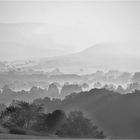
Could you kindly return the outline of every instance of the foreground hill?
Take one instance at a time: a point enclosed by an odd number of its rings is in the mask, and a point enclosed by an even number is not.
[[[130,94],[122,95],[118,93],[104,89],[94,89],[87,92],[82,92],[78,94],[72,94],[66,97],[64,101],[56,100],[49,100],[49,98],[35,100],[35,103],[39,104],[43,104],[46,111],[51,111],[57,109],[61,109],[67,112],[69,112],[73,110],[79,110],[83,111],[86,115],[106,133],[106,135],[111,137],[118,138],[140,138],[140,132],[139,134],[140,126],[140,108],[139,110],[140,102],[140,92],[138,91],[134,93]]]

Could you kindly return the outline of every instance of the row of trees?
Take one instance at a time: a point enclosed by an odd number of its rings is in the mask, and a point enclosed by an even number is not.
[[[59,89],[56,84],[53,83],[49,85],[48,89],[41,89],[43,88],[33,86],[29,91],[22,90],[20,91],[14,91],[7,85],[6,85],[2,88],[2,92],[0,89],[0,103],[3,104],[9,105],[14,99],[20,100],[28,102],[32,102],[34,99],[42,97],[41,98],[47,97],[52,98],[57,98],[62,99],[66,96],[72,93],[77,93],[82,91],[82,87],[80,85],[74,84],[66,85],[62,86],[62,87],[59,92]]]
[[[17,102],[17,104],[12,105],[8,107],[1,113],[0,118],[1,125],[6,128],[12,133],[25,134],[29,131],[33,131],[42,134],[50,134],[57,135],[61,137],[65,137],[82,138],[105,138],[105,136],[102,131],[99,131],[97,126],[94,126],[91,121],[83,116],[82,112],[76,111],[72,112],[71,111],[67,117],[65,113],[65,112],[61,110],[56,110],[51,113],[44,113],[41,105],[37,105],[33,103],[21,102]]]

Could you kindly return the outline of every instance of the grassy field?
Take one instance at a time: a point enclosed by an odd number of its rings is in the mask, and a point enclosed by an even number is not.
[[[10,134],[4,133],[0,133],[0,139],[14,139],[14,140],[18,139],[16,140],[23,139],[21,140],[26,139],[30,139],[28,140],[34,139],[32,140],[37,139],[56,139],[57,137],[52,136],[54,137],[44,136],[38,136],[28,135],[24,135]]]
[[[61,138],[53,136],[49,137],[51,136],[40,136],[26,135],[20,135],[12,134],[0,133],[0,139],[5,140],[11,139],[16,140],[25,140],[23,139],[28,140],[35,140],[35,139],[39,140],[48,139],[46,140],[52,139],[67,140],[71,140],[71,138]],[[73,138],[72,140],[79,140],[74,138]],[[81,139],[84,140],[89,140],[87,139]]]

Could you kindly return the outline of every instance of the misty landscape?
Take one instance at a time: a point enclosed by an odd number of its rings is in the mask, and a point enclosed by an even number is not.
[[[48,1],[41,0],[33,1],[16,1],[12,0],[10,1],[0,1],[0,139],[54,139],[70,139],[84,138],[97,139],[140,139],[140,37],[140,1],[98,1],[92,0],[88,1],[84,0]]]

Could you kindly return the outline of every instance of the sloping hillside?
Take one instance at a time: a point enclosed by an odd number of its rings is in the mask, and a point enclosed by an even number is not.
[[[98,125],[101,129],[103,129],[107,136],[113,137],[116,138],[140,138],[140,132],[139,134],[140,126],[140,108],[139,110],[140,102],[140,92],[123,95],[120,94],[112,91],[110,91],[103,89],[94,89],[88,92],[82,92],[78,94],[70,94],[72,95],[66,97],[65,100],[61,101],[55,100],[52,101],[47,98],[43,100],[37,100],[34,102],[44,104],[44,109],[45,107],[46,111],[51,111],[55,109],[61,109],[66,111],[67,113],[73,110],[80,110],[84,112],[89,118],[93,120],[94,123]]]

